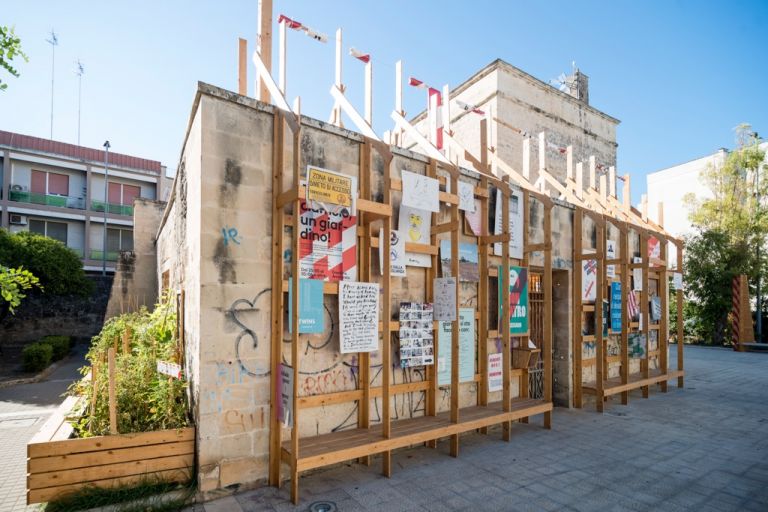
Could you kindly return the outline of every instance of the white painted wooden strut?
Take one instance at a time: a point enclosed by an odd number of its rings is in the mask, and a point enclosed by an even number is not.
[[[589,157],[589,188],[595,190],[597,185],[596,180],[596,163],[594,155]]]
[[[575,191],[578,198],[583,200],[583,162],[578,162],[576,166],[576,176]]]
[[[442,99],[443,103],[441,112],[442,118],[442,123],[444,135],[447,134],[452,134],[451,125],[450,96],[450,89],[447,83],[443,86],[442,93]],[[444,154],[449,161],[453,161],[451,154],[451,144],[444,144]]]
[[[544,177],[544,172],[546,168],[546,136],[545,132],[540,132],[538,136],[538,172],[539,176],[537,179],[537,183],[539,184],[539,188],[542,192],[546,192],[546,183]]]
[[[490,155],[495,154],[496,150],[494,142],[494,133],[495,135],[494,127],[496,126],[493,114],[493,105],[489,103],[485,109],[486,118],[488,153]],[[491,174],[497,177],[501,177],[501,168],[498,164],[497,159],[492,159],[489,160]],[[485,148],[481,148],[481,151],[485,151]]]
[[[342,46],[343,40],[341,27],[336,32],[335,44],[336,42],[335,51],[335,86],[342,92],[345,90],[342,79]],[[334,104],[329,121],[329,123],[339,126],[343,126],[341,118],[341,109],[336,101]]]
[[[364,91],[365,95],[365,105],[364,116],[367,123],[372,126],[372,83],[373,77],[372,64],[372,60],[370,60],[365,65],[365,87]]]
[[[447,164],[452,163],[415,128],[397,111],[393,111],[390,116],[396,124],[398,128],[407,133],[422,150],[428,156]]]
[[[530,145],[531,139],[527,136],[523,136],[522,156],[523,159],[522,164],[522,173],[524,178],[528,181],[530,181]]]
[[[615,198],[617,197],[616,182],[616,173],[615,166],[611,166],[609,169],[609,192],[611,196]]]
[[[368,122],[361,116],[344,95],[335,85],[332,85],[330,92],[334,99],[340,106],[343,111],[348,115],[360,132],[368,137],[377,141],[382,141]]]
[[[286,21],[279,22],[279,88],[280,92],[285,96],[286,88],[286,55],[287,49],[286,44],[287,40],[286,35]]]
[[[395,65],[395,111],[404,117],[405,116],[405,112],[403,108],[403,92],[402,69],[402,61],[398,60]],[[403,130],[400,128],[394,131],[394,144],[402,146],[403,142]]]
[[[288,112],[293,112],[286,100],[284,95],[272,77],[257,51],[253,55],[252,59],[257,69],[257,74],[262,82],[267,88],[272,98],[273,103],[279,108]]]
[[[607,185],[606,180],[607,182],[607,178],[604,174],[602,175],[601,175],[599,179],[600,187],[600,195],[603,199],[607,199],[608,194]]]
[[[569,184],[574,180],[573,157],[573,149],[572,145],[568,145],[566,149],[566,176]]]

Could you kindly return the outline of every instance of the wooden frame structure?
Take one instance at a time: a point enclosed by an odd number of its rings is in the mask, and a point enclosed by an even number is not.
[[[392,384],[391,346],[393,333],[400,325],[392,319],[392,305],[389,248],[393,209],[392,192],[402,191],[402,180],[392,177],[393,155],[386,144],[365,136],[360,146],[359,191],[357,202],[359,280],[371,282],[371,251],[383,245],[383,275],[378,279],[382,292],[380,331],[382,342],[382,361],[381,386],[372,387],[370,353],[358,353],[359,388],[354,390],[307,396],[299,395],[298,379],[294,378],[291,438],[284,443],[277,410],[285,307],[289,282],[283,279],[283,250],[287,249],[283,226],[290,226],[294,234],[299,232],[299,205],[305,194],[301,186],[302,166],[300,155],[301,125],[299,116],[276,109],[274,116],[273,187],[273,289],[272,310],[271,356],[270,485],[281,486],[281,463],[290,465],[292,502],[298,503],[298,479],[302,471],[353,459],[370,465],[371,455],[382,455],[383,475],[392,475],[391,450],[421,443],[436,447],[438,439],[449,438],[451,456],[458,456],[460,434],[478,429],[485,433],[490,425],[503,425],[503,439],[510,440],[511,422],[543,413],[545,428],[551,427],[552,395],[552,288],[551,213],[554,204],[547,196],[523,189],[524,257],[519,262],[509,256],[509,209],[503,208],[502,234],[489,235],[488,216],[491,191],[501,190],[503,204],[508,205],[511,188],[509,183],[484,172],[475,177],[479,182],[474,191],[482,212],[482,234],[477,238],[479,254],[478,308],[475,317],[478,348],[478,363],[472,385],[478,385],[477,406],[460,408],[458,299],[455,320],[452,324],[451,355],[450,409],[438,411],[439,384],[435,365],[427,366],[425,381]],[[528,398],[528,367],[513,368],[513,351],[529,352],[526,334],[514,350],[509,329],[489,325],[489,283],[498,276],[497,263],[506,269],[511,263],[527,266],[532,252],[543,253],[543,265],[539,270],[543,284],[544,302],[543,337],[538,342],[544,365],[544,391],[542,399]],[[448,221],[433,213],[431,244],[405,244],[408,251],[432,255],[432,267],[425,272],[424,301],[432,301],[432,280],[438,273],[439,238],[451,240],[451,275],[459,276],[458,244],[462,227],[457,190],[461,171],[455,165],[432,158],[426,166],[425,175],[439,180],[448,190],[440,191],[441,213]],[[349,402],[358,402],[357,428],[302,438],[298,433],[303,409]],[[391,421],[390,400],[397,394],[425,392],[427,401],[425,416]],[[488,387],[488,339],[502,339],[503,391],[501,401],[490,401]],[[529,208],[532,201],[540,201],[544,210],[544,242],[529,244]],[[290,364],[296,377],[301,373],[300,335],[297,314],[292,318]],[[373,201],[372,153],[376,151],[384,162],[380,201]],[[372,399],[382,400],[382,421],[372,426],[370,410]],[[291,148],[290,186],[284,190],[286,141]],[[509,293],[503,293],[501,325],[509,325]],[[298,311],[299,279],[290,281],[293,311]],[[338,283],[325,282],[324,295],[338,294]],[[290,276],[299,276],[299,261],[295,256],[290,263]],[[299,236],[291,236],[291,254],[299,255]],[[492,256],[493,243],[502,243],[502,257]],[[512,399],[512,383],[517,378],[521,395]],[[508,289],[508,272],[498,280],[502,290]],[[439,340],[434,335],[435,354]],[[527,361],[528,356],[515,359]]]

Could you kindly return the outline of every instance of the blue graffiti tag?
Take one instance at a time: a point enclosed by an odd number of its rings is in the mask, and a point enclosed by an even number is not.
[[[236,228],[223,227],[221,230],[223,237],[225,247],[231,241],[239,246],[241,242],[240,237]]]

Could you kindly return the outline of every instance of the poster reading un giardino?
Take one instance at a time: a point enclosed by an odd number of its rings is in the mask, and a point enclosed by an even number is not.
[[[343,207],[334,212],[329,212],[316,203],[314,208],[305,201],[300,201],[299,237],[299,262],[301,278],[329,281],[357,281],[356,257],[357,227],[356,218],[348,207]]]

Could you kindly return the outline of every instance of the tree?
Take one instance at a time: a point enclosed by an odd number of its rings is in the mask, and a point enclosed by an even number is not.
[[[11,268],[0,265],[0,320],[9,313],[14,314],[17,307],[21,304],[21,300],[26,297],[25,290],[29,290],[35,287],[40,288],[39,279],[30,272],[22,268]]]
[[[0,26],[0,67],[4,68],[10,74],[15,77],[19,77],[19,73],[17,69],[13,67],[12,62],[15,58],[19,57],[28,63],[28,58],[21,48],[21,40],[15,34],[14,27]],[[7,90],[7,84],[0,80],[0,90]]]

